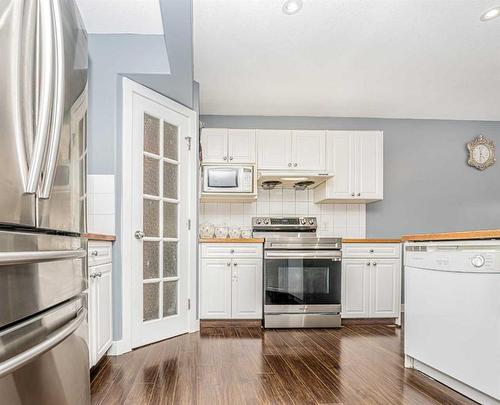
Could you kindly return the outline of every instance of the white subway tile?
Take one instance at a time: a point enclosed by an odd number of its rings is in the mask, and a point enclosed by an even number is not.
[[[255,216],[257,212],[257,203],[255,202],[251,202],[247,203],[244,203],[244,212],[245,216]]]
[[[318,217],[318,221],[319,227],[322,231],[332,230],[333,231],[334,224],[332,215],[322,215]]]
[[[229,225],[230,223],[230,203],[225,203],[219,202],[217,205],[217,221],[216,225]]]
[[[114,215],[93,215],[93,228],[88,231],[92,233],[111,234],[115,234],[115,225],[114,221],[115,219]]]
[[[258,191],[258,202],[268,202],[270,199],[270,195],[269,190],[264,190],[259,188]]]
[[[283,205],[282,211],[284,216],[295,216],[296,214],[296,205],[295,201],[283,201],[282,205]]]
[[[346,213],[347,227],[350,228],[359,228],[360,224],[360,205],[358,204],[347,204],[346,209]]]
[[[301,190],[299,191],[295,191],[296,202],[306,202],[309,200],[308,195],[308,190]]]
[[[283,189],[282,193],[283,195],[282,200],[283,198],[283,202],[291,202],[295,203],[295,190],[293,189]]]
[[[258,200],[257,203],[257,215],[260,216],[269,216],[269,214],[270,206],[268,201],[262,201]]]
[[[282,216],[283,214],[283,206],[282,202],[275,202],[271,201],[270,204],[269,212],[271,216]]]
[[[229,221],[231,226],[243,226],[244,222],[244,204],[242,203],[231,203],[230,206],[230,221]]]
[[[99,194],[114,193],[114,175],[89,175],[87,179],[88,189],[89,193]]]
[[[309,201],[308,205],[308,209],[309,215],[313,216],[317,216],[321,214],[321,208],[319,204],[314,204],[313,202]]]
[[[307,201],[303,202],[304,201],[296,201],[296,214],[300,216],[303,215],[309,215],[308,206],[309,205]]]
[[[347,226],[347,221],[346,204],[334,204],[334,226],[340,229],[345,229]]]
[[[283,193],[281,188],[276,188],[272,190],[270,190],[269,198],[270,202],[277,202],[281,203],[283,200]]]
[[[308,191],[308,200],[309,202],[313,202],[314,200],[314,189],[310,189],[306,191]]]
[[[110,194],[92,194],[92,198],[93,204],[92,210],[93,214],[101,215],[110,214],[115,214],[115,203],[114,194],[108,193]]]

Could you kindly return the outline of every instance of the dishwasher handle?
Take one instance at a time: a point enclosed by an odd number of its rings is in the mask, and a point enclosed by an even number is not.
[[[87,315],[87,311],[85,308],[81,308],[77,316],[71,321],[57,331],[47,337],[44,341],[21,353],[1,363],[0,364],[0,378],[12,373],[43,354],[55,347],[69,336],[74,333],[85,319]]]

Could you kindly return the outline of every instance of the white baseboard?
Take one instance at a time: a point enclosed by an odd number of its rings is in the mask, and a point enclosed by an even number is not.
[[[132,349],[129,343],[123,340],[119,340],[117,341],[113,341],[112,345],[109,350],[108,349],[107,355],[113,356],[117,356],[131,351]]]

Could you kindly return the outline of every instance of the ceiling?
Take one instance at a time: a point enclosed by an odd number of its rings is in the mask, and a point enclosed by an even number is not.
[[[162,20],[159,0],[77,0],[78,5],[85,25],[88,32],[94,34],[163,34]]]
[[[201,85],[201,114],[419,118],[478,120],[500,120],[500,18],[482,23],[478,18],[486,9],[500,4],[499,0],[303,0],[303,9],[296,15],[284,15],[281,10],[283,0],[194,0],[194,40],[195,78]]]

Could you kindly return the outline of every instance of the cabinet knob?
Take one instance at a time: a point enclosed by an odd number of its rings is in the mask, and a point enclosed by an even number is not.
[[[360,197],[361,195],[361,193],[357,193],[357,196]]]
[[[351,196],[354,197],[355,195],[355,193],[351,193]]]
[[[225,162],[227,160],[227,156],[224,156],[223,159]]]
[[[235,263],[234,261],[233,266],[235,266],[236,268],[237,264],[236,261]]]
[[[374,266],[377,266],[377,263],[375,262],[374,261],[372,265]]]
[[[94,273],[92,273],[88,276],[91,278],[95,278],[96,276],[96,274]]]
[[[96,277],[100,277],[98,278],[102,277],[102,273],[101,272],[97,272],[99,273],[96,273]]]
[[[235,250],[234,252],[234,249],[231,249],[230,252],[232,254],[234,254]]]
[[[232,161],[233,159],[233,157],[231,155],[229,159]]]
[[[230,267],[231,265],[231,263],[229,262],[227,262],[227,267]]]
[[[374,249],[369,249],[370,254],[371,253],[374,253]]]
[[[295,162],[293,166],[296,167],[299,165],[296,163]]]
[[[291,167],[292,167],[292,163],[288,163],[288,166]]]
[[[371,262],[367,262],[367,266],[370,266],[371,264]]]
[[[98,251],[96,250],[92,250],[90,253],[91,256],[98,256]]]

